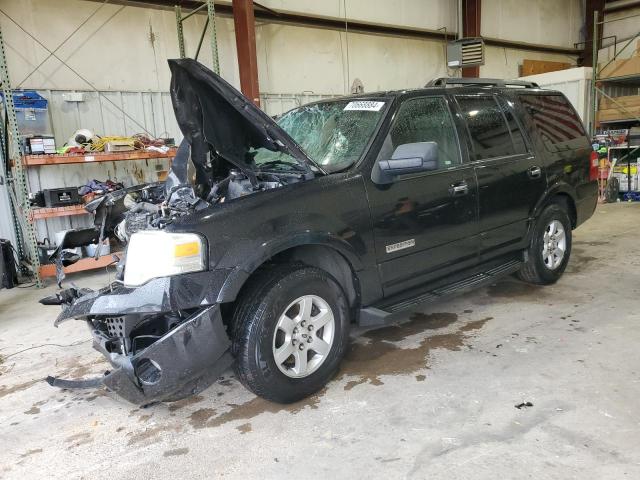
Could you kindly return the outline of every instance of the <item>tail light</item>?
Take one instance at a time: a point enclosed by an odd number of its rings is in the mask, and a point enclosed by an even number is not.
[[[589,173],[589,181],[595,181],[598,179],[599,165],[599,157],[597,152],[592,151],[590,156]]]

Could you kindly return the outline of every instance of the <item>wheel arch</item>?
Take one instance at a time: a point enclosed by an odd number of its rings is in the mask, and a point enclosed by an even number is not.
[[[558,184],[548,190],[546,195],[540,199],[535,208],[532,217],[537,218],[538,216],[546,206],[552,203],[559,203],[564,205],[571,220],[572,228],[576,228],[577,224],[577,216],[576,199],[575,191],[568,185]]]
[[[362,267],[361,261],[348,243],[335,239],[327,238],[323,241],[309,241],[289,239],[272,246],[267,251],[248,259],[232,271],[223,285],[217,299],[218,303],[227,303],[234,302],[248,281],[257,271],[270,265],[285,263],[299,263],[319,268],[331,274],[344,289],[351,307],[357,306],[360,300],[361,292],[360,280],[357,273]]]

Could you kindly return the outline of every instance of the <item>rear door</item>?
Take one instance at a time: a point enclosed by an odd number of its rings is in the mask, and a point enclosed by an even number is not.
[[[444,96],[422,96],[405,99],[399,106],[376,161],[389,159],[399,145],[420,142],[436,142],[438,146],[438,168],[433,171],[396,177],[393,183],[380,185],[368,178],[366,185],[373,220],[377,261],[385,295],[393,294],[405,289],[423,284],[477,263],[477,241],[473,237],[477,232],[477,190],[474,167],[463,161],[467,151],[462,151],[448,99]]]
[[[541,159],[537,159],[514,114],[513,103],[494,93],[472,95],[455,95],[460,117],[465,125],[468,138],[470,154],[478,182],[479,202],[480,255],[482,261],[522,248],[526,238],[529,218],[537,202],[545,192],[547,184],[545,167]]]

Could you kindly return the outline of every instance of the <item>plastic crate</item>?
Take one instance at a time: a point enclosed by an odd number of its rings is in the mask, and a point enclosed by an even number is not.
[[[25,136],[53,135],[53,131],[48,109],[48,101],[35,91],[26,90],[24,91],[14,91],[13,95],[19,134]]]

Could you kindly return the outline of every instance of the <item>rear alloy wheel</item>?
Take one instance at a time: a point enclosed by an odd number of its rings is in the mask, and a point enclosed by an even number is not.
[[[564,227],[560,221],[554,219],[547,225],[543,239],[543,248],[542,255],[545,266],[550,270],[555,270],[561,265],[564,258],[567,244],[566,234]]]
[[[524,281],[540,285],[556,283],[564,271],[570,258],[572,237],[571,222],[564,206],[558,203],[551,203],[545,207],[538,217],[532,231],[530,245],[527,251],[527,260],[517,275]]]
[[[238,302],[233,319],[233,352],[236,358],[236,373],[241,382],[254,393],[269,400],[281,403],[295,402],[321,389],[336,372],[347,347],[350,318],[348,302],[342,288],[330,274],[318,268],[301,265],[280,265],[262,271],[250,280]]]

